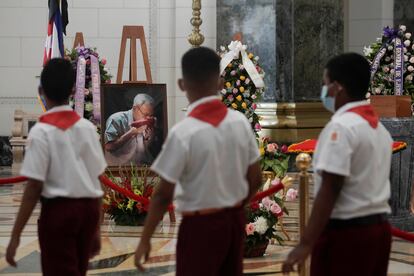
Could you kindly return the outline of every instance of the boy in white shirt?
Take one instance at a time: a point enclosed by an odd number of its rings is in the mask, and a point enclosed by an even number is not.
[[[391,240],[390,226],[385,216],[391,212],[388,202],[390,195],[390,184],[389,180],[392,150],[392,138],[379,119],[365,98],[370,82],[370,67],[365,58],[358,54],[350,53],[337,56],[327,63],[324,74],[324,84],[321,95],[322,102],[328,110],[335,113],[320,135],[314,157],[315,192],[316,196],[310,219],[299,244],[289,255],[283,266],[283,271],[286,273],[293,270],[293,265],[304,261],[312,251],[311,274],[316,276],[333,275],[337,276],[346,275],[376,276],[387,275],[388,260],[390,252]]]
[[[179,87],[185,92],[190,103],[185,119],[172,128],[162,149],[152,168],[162,179],[153,196],[140,243],[135,254],[135,263],[140,270],[144,269],[141,262],[142,257],[148,258],[151,249],[150,239],[157,225],[162,218],[173,198],[176,184],[181,192],[176,195],[177,209],[183,216],[178,235],[176,266],[176,276],[187,275],[242,275],[243,271],[242,261],[245,232],[245,215],[243,206],[256,191],[261,184],[261,173],[258,161],[260,156],[254,134],[248,121],[242,113],[228,109],[217,96],[217,92],[223,88],[223,82],[219,75],[219,67],[220,59],[216,53],[208,48],[201,47],[189,50],[182,58],[182,68],[183,78],[178,81]]]
[[[14,258],[20,239],[21,233],[39,199],[42,203],[40,217],[38,223],[38,231],[43,275],[86,275],[89,258],[99,253],[100,247],[100,231],[101,199],[103,192],[98,178],[105,170],[106,164],[95,127],[92,123],[76,114],[69,105],[69,98],[72,93],[75,80],[75,74],[70,62],[64,59],[51,59],[42,70],[40,94],[45,99],[48,111],[40,117],[39,121],[31,130],[28,137],[25,156],[20,174],[29,179],[25,189],[22,201],[12,233],[11,239],[7,249],[6,260],[11,266],[17,266]]]

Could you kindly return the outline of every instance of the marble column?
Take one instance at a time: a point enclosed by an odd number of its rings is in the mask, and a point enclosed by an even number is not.
[[[310,102],[319,100],[321,79],[324,65],[330,57],[342,52],[344,47],[344,0],[268,0],[258,1],[236,0],[217,0],[217,46],[228,44],[236,32],[243,32],[243,42],[253,51],[261,57],[261,64],[264,68],[266,73],[265,81],[267,88],[264,98],[264,102]]]
[[[391,195],[390,204],[392,209],[392,213],[389,219],[394,226],[405,231],[414,231],[414,216],[410,209],[410,203],[414,181],[414,118],[382,118],[381,121],[391,134],[395,141],[403,141],[407,143],[407,149],[393,155],[392,160],[391,173],[390,177],[391,183]]]
[[[414,32],[414,1],[412,0],[394,0],[394,24],[395,26],[402,25],[406,25],[408,30],[412,32]]]

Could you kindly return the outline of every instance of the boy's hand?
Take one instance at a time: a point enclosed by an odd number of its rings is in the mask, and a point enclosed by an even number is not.
[[[8,264],[14,267],[17,267],[17,265],[14,259],[16,254],[16,251],[18,247],[20,242],[20,238],[14,238],[12,237],[7,248],[6,255],[6,260]]]
[[[282,266],[282,270],[285,275],[290,273],[294,271],[294,268],[293,268],[295,264],[300,264],[304,263],[306,259],[311,252],[311,247],[303,244],[300,244],[294,248],[289,254],[287,258],[284,262]]]
[[[145,262],[148,260],[151,249],[151,245],[149,241],[145,240],[141,240],[136,250],[135,255],[135,265],[138,269],[139,271],[144,272],[145,270],[141,262],[143,256],[145,258],[144,261]]]

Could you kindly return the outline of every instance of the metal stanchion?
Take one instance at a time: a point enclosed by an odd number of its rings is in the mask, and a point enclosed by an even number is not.
[[[311,164],[311,158],[309,154],[305,153],[300,153],[296,159],[296,165],[299,171],[300,171],[299,176],[299,198],[300,202],[299,211],[299,231],[300,237],[302,237],[307,221],[309,217],[309,176],[308,171]],[[309,260],[306,260],[299,268],[299,276],[309,276]]]

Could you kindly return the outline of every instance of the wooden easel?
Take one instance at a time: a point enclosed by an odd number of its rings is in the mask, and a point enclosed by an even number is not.
[[[84,41],[83,33],[81,32],[77,32],[75,36],[74,42],[73,45],[73,49],[75,49],[75,48],[80,46],[83,47],[85,46]]]
[[[118,84],[122,83],[122,79],[127,39],[131,40],[130,41],[130,53],[129,76],[129,80],[123,83],[152,83],[152,79],[147,48],[145,38],[144,30],[143,26],[123,26],[123,29],[121,42],[119,60],[117,76],[117,82]],[[138,81],[137,76],[137,63],[136,42],[138,39],[140,40],[146,77],[146,81]]]

